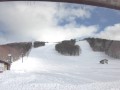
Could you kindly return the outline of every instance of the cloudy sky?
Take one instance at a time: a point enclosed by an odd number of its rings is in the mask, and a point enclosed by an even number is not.
[[[109,39],[120,40],[120,11],[111,9],[103,8],[92,6],[76,4],[61,3],[45,2],[29,2],[25,1],[27,2],[1,2],[0,5],[0,43],[16,42],[23,41],[33,41],[37,40],[42,41],[47,41],[51,42],[60,41],[66,39],[76,38],[93,37],[97,37]]]

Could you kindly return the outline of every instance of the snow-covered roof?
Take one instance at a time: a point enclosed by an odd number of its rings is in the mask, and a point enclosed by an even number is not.
[[[0,59],[0,63],[3,63],[9,65],[7,64],[11,64],[5,61],[1,60]]]

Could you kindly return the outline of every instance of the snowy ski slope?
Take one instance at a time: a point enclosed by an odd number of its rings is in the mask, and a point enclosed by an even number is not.
[[[92,51],[92,50],[87,42],[88,41],[81,41],[76,43],[80,46],[82,51],[81,52],[80,56],[64,56],[56,52],[54,48],[55,44],[51,43],[50,43],[43,47],[37,48],[32,50],[28,58],[24,58],[23,64],[21,59],[17,61],[12,64],[11,69],[13,71],[7,71],[2,74],[0,74],[0,90],[48,90],[120,90],[120,60],[115,59],[108,56],[101,52],[96,52]],[[99,64],[100,59],[105,59],[105,58],[109,60],[109,64],[103,64],[105,65]]]

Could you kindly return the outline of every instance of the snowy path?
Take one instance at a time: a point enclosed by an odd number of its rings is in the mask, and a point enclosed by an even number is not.
[[[120,85],[119,87],[120,81],[120,60],[113,60],[115,59],[109,57],[103,53],[99,52],[93,52],[90,47],[89,45],[86,41],[82,41],[77,43],[78,44],[79,44],[82,50],[80,56],[63,56],[58,53],[54,50],[54,44],[47,44],[46,46],[35,49],[33,49],[28,58],[24,58],[24,63],[20,60],[16,62],[13,63],[12,68],[11,66],[12,71],[8,72],[9,71],[2,73],[4,74],[0,74],[0,90],[9,90],[10,87],[13,90],[120,90]],[[105,58],[109,60],[109,64],[105,65],[98,64],[101,59],[105,59]]]

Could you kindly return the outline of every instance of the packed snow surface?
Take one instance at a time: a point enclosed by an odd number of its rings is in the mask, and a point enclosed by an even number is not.
[[[111,58],[103,53],[104,52],[94,52],[90,47],[87,41],[81,41],[76,43],[81,46],[81,52],[80,56],[65,56],[60,54],[56,51],[55,50],[55,45],[54,43],[50,43],[45,46],[34,49],[33,48],[28,58],[27,57],[23,58],[23,64],[21,59],[13,63],[11,67],[11,71],[7,71],[3,73],[0,74],[0,90],[120,90],[120,60],[118,59]],[[99,61],[103,59],[107,59],[109,60],[108,64],[100,64]]]

